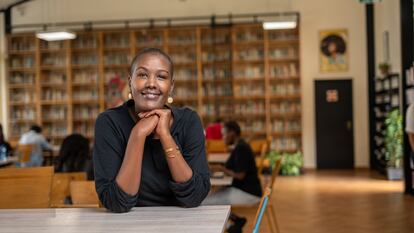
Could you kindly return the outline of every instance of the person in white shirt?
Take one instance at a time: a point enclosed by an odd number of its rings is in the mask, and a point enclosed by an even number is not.
[[[19,144],[26,145],[30,144],[33,145],[33,149],[31,154],[30,157],[30,161],[25,165],[31,167],[42,166],[43,162],[43,156],[42,152],[44,149],[48,150],[52,150],[52,147],[41,133],[43,129],[39,126],[35,125],[33,125],[28,132],[24,133],[21,137],[19,141]]]
[[[411,160],[412,165],[411,165],[413,168],[414,160],[413,152],[414,150],[414,104],[410,104],[406,112],[406,121],[405,132],[407,133],[411,150],[411,156],[412,162]]]

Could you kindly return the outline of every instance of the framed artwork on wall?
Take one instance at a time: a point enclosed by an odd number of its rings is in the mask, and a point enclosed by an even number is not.
[[[320,60],[320,72],[344,72],[348,71],[348,34],[347,29],[336,29],[332,30],[323,30],[319,32],[319,46],[320,50],[319,54]]]

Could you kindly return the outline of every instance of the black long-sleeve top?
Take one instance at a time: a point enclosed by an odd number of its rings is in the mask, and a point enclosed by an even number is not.
[[[193,177],[185,183],[177,183],[173,181],[160,140],[154,139],[150,136],[146,138],[143,155],[140,187],[138,193],[132,196],[123,191],[117,184],[115,180],[122,163],[131,131],[135,124],[128,111],[128,107],[135,104],[132,99],[119,107],[107,110],[98,116],[95,127],[95,139],[93,157],[96,190],[100,200],[105,207],[114,212],[126,212],[135,206],[155,206],[168,205],[188,207],[196,207],[204,200],[210,189],[209,171],[205,151],[205,142],[202,124],[196,112],[188,108],[171,108],[173,119],[173,124],[171,128],[171,133],[185,160],[193,171]]]

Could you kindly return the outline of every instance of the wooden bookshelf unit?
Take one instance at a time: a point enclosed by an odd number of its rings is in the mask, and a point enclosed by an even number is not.
[[[230,26],[214,27],[196,26],[157,28],[135,28],[79,32],[74,40],[59,42],[48,42],[37,39],[33,34],[13,34],[8,37],[8,70],[9,130],[11,139],[18,139],[23,132],[27,131],[31,124],[36,123],[43,126],[45,135],[54,145],[60,145],[65,135],[77,132],[93,140],[94,122],[98,114],[108,108],[111,98],[110,80],[117,78],[127,83],[129,62],[139,50],[146,47],[157,47],[167,52],[173,59],[175,84],[173,106],[188,106],[199,112],[205,126],[219,118],[223,120],[236,120],[241,124],[244,138],[251,139],[261,138],[270,140],[272,149],[283,152],[290,152],[301,150],[301,107],[299,41],[299,29],[263,30],[262,24],[234,24]],[[117,95],[125,96],[121,89]]]

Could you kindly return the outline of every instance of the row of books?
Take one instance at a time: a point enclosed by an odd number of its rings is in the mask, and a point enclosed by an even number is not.
[[[43,84],[66,84],[66,74],[61,72],[48,72],[46,73],[42,73],[41,82]]]
[[[273,114],[287,114],[300,113],[301,111],[301,104],[296,102],[282,101],[284,102],[276,103],[271,103],[270,106],[270,112]]]
[[[301,124],[299,120],[285,120],[287,121],[281,120],[273,120],[271,126],[271,131],[276,133],[281,132],[301,131]]]
[[[254,83],[249,83],[251,84],[240,84],[234,85],[234,96],[264,96],[265,90],[265,88],[263,84],[262,85]]]
[[[11,44],[10,43],[9,47],[10,45],[9,50],[18,51],[34,51],[35,49],[35,45],[34,40],[30,40],[23,38],[24,39],[17,40],[13,40]]]
[[[80,71],[74,72],[73,77],[73,82],[76,83],[82,83],[86,84],[97,83],[99,78],[98,72],[95,70],[91,70],[87,71]]]
[[[67,115],[67,110],[66,106],[50,106],[52,107],[44,108],[42,110],[42,119],[49,120],[61,120],[66,119]]]
[[[77,55],[73,56],[72,60],[72,64],[75,65],[97,65],[98,63],[98,56],[95,54],[84,54],[80,55]]]
[[[53,123],[55,124],[48,124],[46,123],[42,125],[44,133],[47,136],[58,136],[65,137],[67,134],[67,129],[66,122],[64,122],[60,124]],[[55,143],[51,142],[53,143],[51,144],[57,144]]]
[[[28,56],[23,57],[19,56],[17,57],[13,56],[10,61],[10,67],[13,68],[33,68],[35,63],[34,61],[34,57]]]
[[[99,98],[98,94],[99,94],[97,89],[90,89],[86,90],[74,90],[73,93],[73,99],[76,100],[98,100]]]
[[[36,116],[36,112],[34,108],[35,107],[26,106],[21,107],[23,108],[14,108],[14,110],[10,112],[11,116],[10,120],[35,120]]]
[[[202,54],[202,61],[205,62],[224,61],[230,61],[231,57],[230,56],[230,50],[228,49],[222,49],[224,50],[214,51],[203,51]]]
[[[44,89],[42,92],[42,100],[52,101],[53,100],[62,101],[67,100],[67,92],[64,90],[48,89]]]
[[[270,77],[276,77],[274,78],[281,77],[297,77],[299,73],[299,69],[297,63],[294,63],[292,62],[288,64],[272,65],[270,67]]]
[[[203,85],[202,94],[204,96],[232,96],[233,91],[232,88],[231,84],[225,84],[217,85],[213,83],[208,83]]]
[[[129,53],[116,52],[118,53],[113,53],[105,54],[104,59],[105,64],[108,65],[129,65],[130,59],[131,59]]]
[[[282,151],[295,151],[300,149],[301,147],[301,139],[299,138],[289,137],[285,137],[283,138],[276,138],[273,140],[272,141],[270,146],[271,150]]]
[[[288,84],[276,84],[278,85],[273,84],[269,86],[270,92],[270,94],[275,95],[291,95],[300,94],[300,88],[299,86],[295,84],[290,83]]]
[[[66,66],[66,57],[61,55],[48,55],[42,58],[42,65],[49,66],[57,66],[62,67]]]
[[[74,119],[87,119],[94,118],[98,115],[100,111],[99,106],[75,106],[74,109],[73,113]]]
[[[238,115],[249,114],[264,114],[265,112],[265,104],[262,102],[247,101],[246,103],[234,104],[234,114]]]
[[[9,79],[9,83],[12,84],[34,84],[35,82],[35,75],[30,73],[14,72],[10,74]]]
[[[12,93],[10,93],[9,98],[10,100],[14,102],[18,102],[29,103],[35,100],[36,94],[33,92],[28,92],[21,90],[16,90]]]

